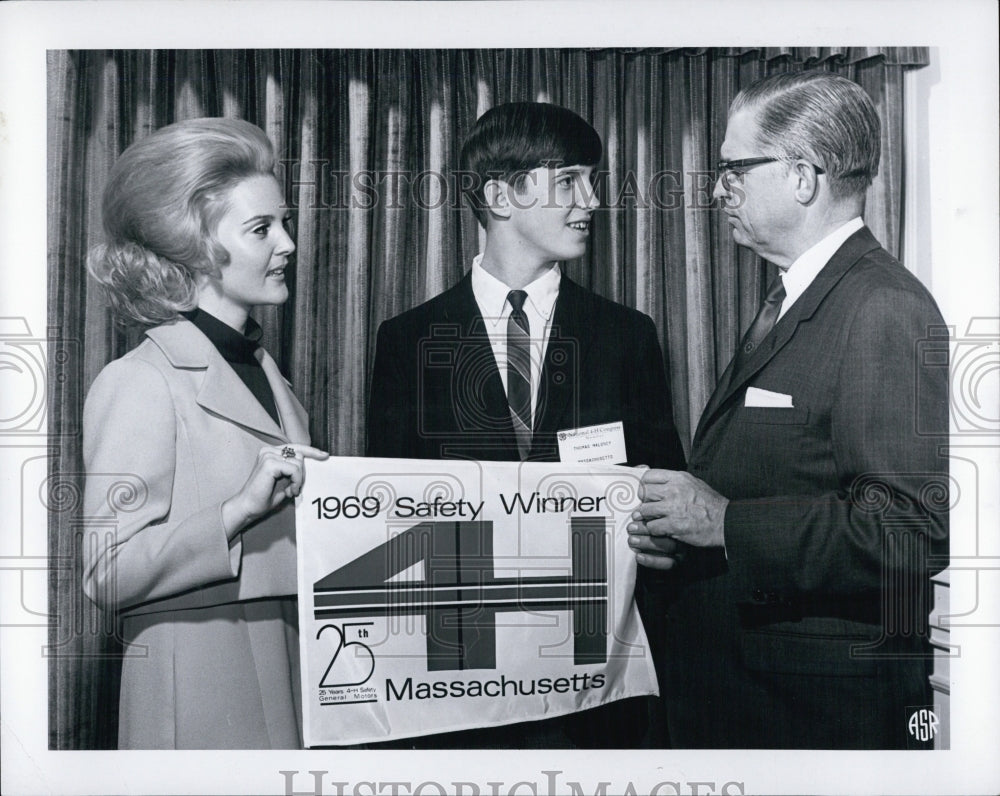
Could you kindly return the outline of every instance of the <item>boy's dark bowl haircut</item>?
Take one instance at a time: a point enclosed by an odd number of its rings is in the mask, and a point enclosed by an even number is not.
[[[495,106],[480,117],[464,141],[460,159],[460,168],[463,174],[473,176],[471,184],[464,184],[465,193],[479,222],[486,228],[487,215],[483,189],[488,179],[500,179],[512,182],[517,188],[523,183],[524,175],[537,167],[595,166],[602,157],[602,144],[599,135],[589,123],[568,108],[548,103],[518,102]]]

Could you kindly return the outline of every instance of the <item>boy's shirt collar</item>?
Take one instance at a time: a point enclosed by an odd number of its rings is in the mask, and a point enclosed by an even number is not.
[[[494,325],[505,318],[507,308],[506,301],[511,288],[484,269],[481,265],[483,254],[478,254],[472,262],[471,277],[473,293],[486,321]],[[535,280],[523,288],[528,293],[528,300],[540,316],[549,321],[558,297],[561,278],[561,269],[559,263],[554,263],[552,267]]]

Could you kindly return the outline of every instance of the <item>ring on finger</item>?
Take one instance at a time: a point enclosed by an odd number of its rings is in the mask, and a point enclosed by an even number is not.
[[[284,446],[281,451],[281,455],[283,459],[292,459],[296,457],[296,453],[293,447],[288,446]]]

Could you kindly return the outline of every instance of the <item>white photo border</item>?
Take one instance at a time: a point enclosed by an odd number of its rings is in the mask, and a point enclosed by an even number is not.
[[[888,0],[645,2],[277,2],[9,2],[0,7],[0,319],[24,318],[35,336],[46,332],[46,51],[68,49],[264,48],[560,47],[908,45],[932,47],[929,76],[914,96],[934,105],[932,118],[915,121],[917,171],[929,180],[907,211],[917,213],[918,274],[927,281],[947,321],[961,337],[974,319],[1000,317],[998,277],[998,85],[997,6],[992,0],[919,0],[905,3]],[[994,793],[1000,790],[1000,725],[995,718],[1000,702],[1000,541],[996,537],[999,441],[984,437],[970,454],[979,468],[977,545],[952,583],[951,608],[976,618],[950,634],[962,654],[952,661],[951,751],[931,752],[684,751],[680,750],[442,752],[290,751],[256,752],[57,752],[48,749],[46,627],[12,623],[19,606],[46,604],[46,526],[18,527],[25,515],[18,479],[27,462],[46,453],[44,435],[26,444],[0,443],[0,499],[6,527],[0,537],[0,693],[3,793],[316,793],[313,772],[321,771],[322,794],[392,794],[391,782],[399,793],[477,793],[539,793],[596,792],[605,781],[608,793],[650,793],[660,782],[659,793]],[[997,397],[988,381],[986,399]]]

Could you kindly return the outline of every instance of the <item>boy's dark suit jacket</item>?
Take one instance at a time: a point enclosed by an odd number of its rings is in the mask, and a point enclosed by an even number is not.
[[[456,286],[429,301],[380,325],[369,403],[367,456],[436,459],[519,460],[518,451],[503,385],[468,274]],[[562,276],[541,376],[530,460],[559,461],[556,431],[623,420],[628,464],[684,469],[684,454],[673,421],[671,400],[655,326],[648,316],[600,297]],[[472,745],[522,747],[562,744],[556,726],[566,728],[574,745],[612,747],[637,745],[645,718],[645,706],[638,709],[631,699],[561,720],[552,720],[470,733],[455,733],[426,739],[429,748]],[[652,596],[653,587],[645,582],[642,588]]]
[[[928,576],[946,565],[948,486],[946,450],[948,422],[948,343],[937,307],[925,288],[862,229],[847,240],[741,370],[725,372],[700,421],[690,458],[690,471],[732,501],[725,515],[725,550],[691,549],[675,572],[686,580],[667,622],[666,676],[660,687],[667,701],[671,740],[682,747],[907,748],[907,721],[914,708],[929,704],[926,632]],[[745,398],[749,385],[792,396],[793,408],[746,407]]]
[[[468,274],[456,286],[427,302],[380,325],[368,413],[368,455],[411,458],[462,458],[478,460],[518,460],[519,456],[505,392]],[[628,464],[683,468],[684,456],[673,421],[671,401],[656,330],[649,316],[600,297],[562,275],[535,410],[532,461],[559,461],[556,431],[623,420]]]

